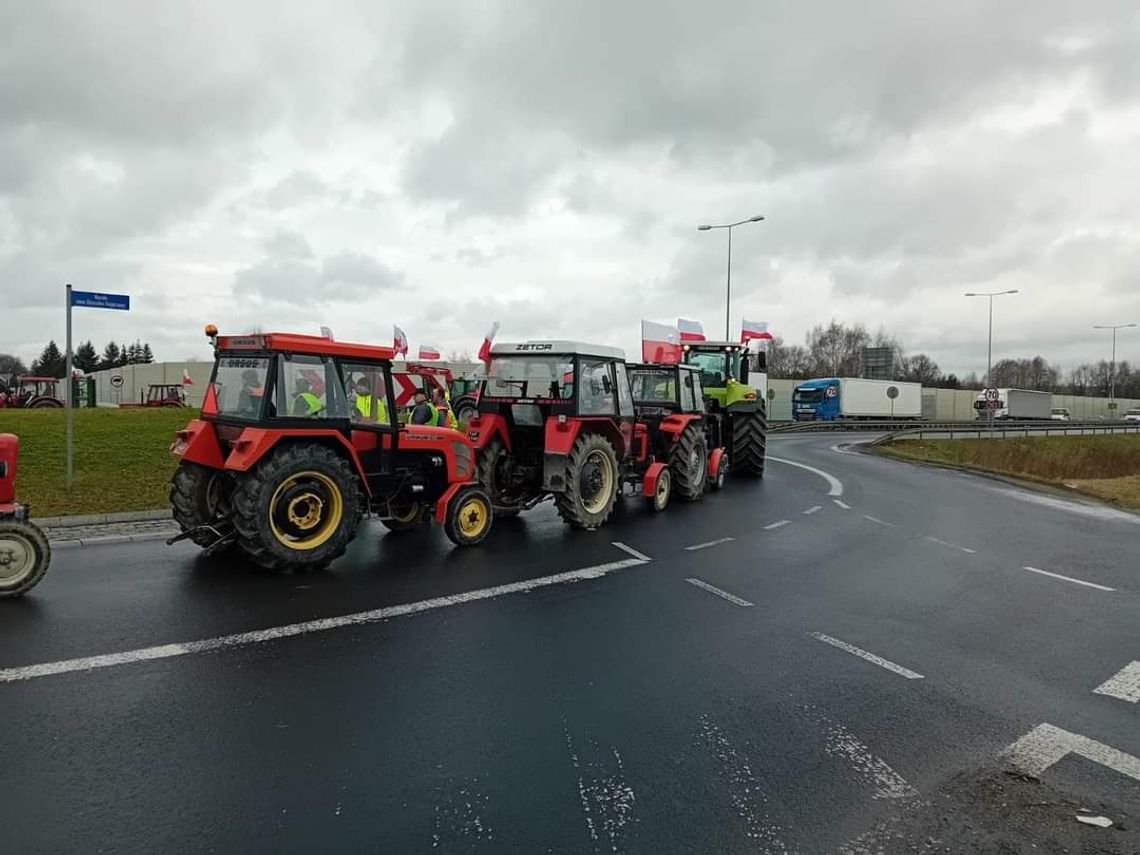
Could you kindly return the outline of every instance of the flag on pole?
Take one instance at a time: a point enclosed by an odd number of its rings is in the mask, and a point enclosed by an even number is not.
[[[677,324],[680,338],[680,342],[702,342],[706,340],[701,323],[697,321],[679,318]]]
[[[191,377],[187,369],[184,368],[182,375],[182,385],[185,386],[190,385],[194,385],[194,382]]]
[[[741,342],[746,343],[754,339],[765,340],[773,340],[773,336],[769,330],[769,322],[765,321],[750,321],[746,319],[742,321],[742,329]]]
[[[418,358],[421,360],[438,360],[442,359],[441,351],[433,346],[421,344],[419,347]]]
[[[642,349],[642,358],[644,362],[673,364],[680,362],[682,351],[680,343],[680,335],[677,328],[669,325],[642,320],[641,325]]]
[[[500,326],[499,322],[495,321],[489,330],[478,352],[478,359],[489,366],[491,346]]]
[[[330,327],[322,325],[320,328],[320,333],[322,337],[327,339],[331,341],[335,340],[333,333]]]
[[[397,325],[393,324],[393,330],[394,342],[393,346],[396,355],[402,355],[406,356],[408,353],[408,343],[406,335]]]

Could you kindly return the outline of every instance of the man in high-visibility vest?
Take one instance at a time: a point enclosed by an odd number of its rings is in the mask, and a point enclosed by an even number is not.
[[[324,408],[318,397],[312,393],[309,381],[303,377],[298,377],[295,382],[296,391],[291,411],[292,416],[315,416]]]
[[[454,429],[458,429],[458,423],[450,406],[449,395],[446,389],[437,386],[433,391],[433,405],[437,412],[437,418],[435,423],[440,426],[446,426]]]
[[[439,412],[427,399],[427,394],[422,388],[416,390],[413,395],[414,407],[411,418],[411,424],[434,426],[438,424],[439,416]]]
[[[388,424],[386,404],[379,396],[375,400],[377,415],[374,419],[372,410],[373,400],[371,386],[366,376],[362,376],[356,381],[355,392],[355,407],[360,419],[371,422],[375,421],[381,424]]]

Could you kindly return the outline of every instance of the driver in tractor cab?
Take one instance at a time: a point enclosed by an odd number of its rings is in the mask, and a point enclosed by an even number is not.
[[[320,412],[323,406],[319,398],[312,393],[310,381],[302,375],[295,379],[295,395],[291,410],[292,416],[315,416]]]
[[[377,414],[375,418],[372,411],[373,399],[371,385],[366,375],[361,375],[355,384],[355,408],[354,419],[358,413],[358,419],[365,421],[386,424],[388,420],[385,402],[378,395],[376,400]]]

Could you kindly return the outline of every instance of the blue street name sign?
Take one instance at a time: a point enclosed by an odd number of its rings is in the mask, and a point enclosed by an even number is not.
[[[111,294],[95,292],[88,292],[71,290],[71,305],[77,307],[85,307],[118,310],[130,310],[130,295]]]

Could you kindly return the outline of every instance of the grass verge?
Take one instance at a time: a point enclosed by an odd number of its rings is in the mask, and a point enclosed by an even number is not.
[[[1140,435],[1109,436],[1035,437],[1031,438],[898,440],[876,448],[880,453],[903,459],[929,462],[1007,475],[1075,490],[1127,508],[1140,509]]]
[[[20,437],[20,455],[17,483],[18,500],[32,507],[33,517],[163,508],[168,505],[168,485],[177,460],[168,453],[174,433],[197,415],[196,409],[79,409],[74,414],[76,487],[68,492],[65,482],[65,413],[61,410],[0,410],[0,433],[14,433]]]

